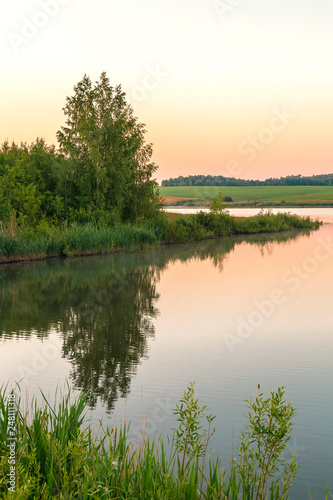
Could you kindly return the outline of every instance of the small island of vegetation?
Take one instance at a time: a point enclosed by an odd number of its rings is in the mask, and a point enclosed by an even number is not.
[[[74,95],[67,98],[64,110],[67,122],[57,133],[59,148],[47,145],[42,138],[30,144],[3,143],[0,149],[0,262],[9,262],[59,256],[83,255],[144,248],[159,244],[188,242],[234,234],[276,231],[298,228],[318,228],[320,222],[287,214],[261,213],[255,217],[244,219],[231,217],[221,204],[219,210],[187,216],[168,215],[161,209],[162,201],[153,176],[157,169],[152,159],[152,145],[145,142],[145,126],[139,123],[120,86],[111,87],[107,74],[103,73],[94,86],[87,75],[74,87]]]

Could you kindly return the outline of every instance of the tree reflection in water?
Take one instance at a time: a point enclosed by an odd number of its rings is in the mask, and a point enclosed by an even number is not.
[[[110,411],[118,397],[124,397],[130,389],[130,382],[140,362],[147,357],[149,340],[155,335],[154,320],[158,314],[157,304],[159,297],[157,290],[160,275],[171,262],[210,259],[222,273],[224,261],[236,245],[245,243],[257,246],[260,252],[272,251],[272,243],[289,244],[294,238],[303,237],[310,232],[298,232],[228,238],[220,240],[210,240],[194,244],[165,246],[147,253],[90,257],[77,259],[58,259],[41,262],[2,266],[0,270],[0,338],[3,343],[7,339],[36,336],[42,340],[48,337],[50,330],[56,329],[62,337],[62,356],[69,360],[72,366],[71,375],[73,386],[88,391],[92,407],[100,398]]]

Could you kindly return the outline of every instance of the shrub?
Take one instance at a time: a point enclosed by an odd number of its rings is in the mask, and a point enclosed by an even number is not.
[[[197,217],[198,223],[202,226],[207,230],[213,233],[216,237],[231,235],[234,231],[234,219],[227,213],[215,213],[211,212],[207,213],[203,212],[198,212]]]
[[[82,392],[74,401],[69,391],[51,406],[43,394],[44,404],[39,404],[33,399],[30,411],[23,411],[20,394],[6,395],[7,387],[0,388],[0,496],[5,499],[15,498],[51,500],[55,498],[78,499],[92,498],[127,499],[215,500],[219,499],[240,500],[277,500],[286,499],[298,468],[295,455],[288,464],[282,457],[290,437],[293,416],[295,412],[291,404],[283,402],[284,388],[277,389],[266,401],[260,393],[254,402],[249,400],[248,424],[242,435],[238,458],[232,461],[230,474],[223,470],[219,459],[212,460],[208,455],[208,445],[214,430],[209,430],[214,417],[206,413],[206,407],[200,405],[194,390],[194,384],[190,384],[174,411],[178,424],[167,450],[162,438],[151,440],[140,432],[138,442],[133,443],[128,440],[130,426],[125,424],[121,428],[112,427],[92,429],[92,424],[88,425],[84,422],[88,399]],[[14,495],[8,491],[9,455],[8,438],[14,421],[17,436],[16,447],[16,491]],[[284,470],[284,476],[275,480],[275,474]]]

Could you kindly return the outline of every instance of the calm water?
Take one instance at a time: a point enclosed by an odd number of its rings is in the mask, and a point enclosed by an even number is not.
[[[102,418],[108,422],[120,421],[125,413],[132,422],[133,437],[137,436],[141,404],[144,414],[148,412],[148,432],[153,434],[157,428],[169,433],[174,424],[172,409],[190,381],[196,380],[196,389],[201,399],[217,417],[215,421],[217,431],[212,444],[214,453],[219,452],[227,469],[232,453],[232,433],[236,440],[245,421],[245,398],[255,394],[259,382],[265,394],[284,384],[287,397],[298,408],[290,451],[299,450],[299,461],[302,465],[291,499],[307,499],[306,488],[310,485],[317,498],[323,498],[320,487],[327,484],[333,492],[333,314],[333,215],[326,224],[318,231],[236,237],[196,244],[165,247],[148,253],[67,259],[4,266],[0,268],[0,383],[22,379],[21,386],[32,394],[40,387],[52,397],[58,384],[62,387],[67,378],[75,390],[83,388],[92,392],[92,418]]]
[[[270,209],[264,208],[265,211],[269,210],[274,214],[286,212],[291,212],[294,214],[302,216],[310,216],[314,218],[314,219],[318,218],[325,223],[329,223],[333,222],[333,208],[317,207],[311,208],[292,208],[288,209],[284,208],[274,208]],[[237,216],[248,217],[253,216],[259,213],[261,209],[259,208],[232,208],[227,211],[233,216]],[[204,208],[186,208],[166,207],[165,211],[169,212],[187,214],[196,213],[200,211],[209,212],[210,209]]]

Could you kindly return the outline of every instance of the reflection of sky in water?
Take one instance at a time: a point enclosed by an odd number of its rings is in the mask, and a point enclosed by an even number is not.
[[[94,390],[106,401],[109,390],[114,411],[105,420],[121,419],[125,412],[133,424],[133,436],[137,434],[140,407],[149,414],[148,430],[153,434],[157,426],[169,430],[175,425],[170,411],[190,381],[195,380],[198,394],[216,416],[217,431],[213,445],[214,450],[218,449],[226,467],[231,454],[233,429],[236,437],[244,421],[245,407],[243,400],[254,394],[259,381],[265,393],[282,385],[286,386],[286,395],[298,410],[290,451],[298,447],[302,466],[292,498],[304,498],[306,479],[312,486],[329,483],[332,490],[333,443],[331,422],[333,414],[332,384],[333,318],[331,314],[333,258],[321,243],[333,237],[333,225],[325,225],[319,231],[289,239],[281,234],[277,243],[273,234],[246,238],[241,237],[159,249],[151,253],[35,263],[3,268],[1,275],[1,329],[6,331],[0,345],[0,383],[21,379],[26,366],[27,374],[21,385],[33,393],[38,385],[47,393],[53,394],[58,381],[62,388],[66,378],[71,377],[72,384]],[[99,399],[94,414],[100,418],[106,412]],[[129,391],[129,398],[116,399]],[[314,255],[321,255],[320,263]]]

